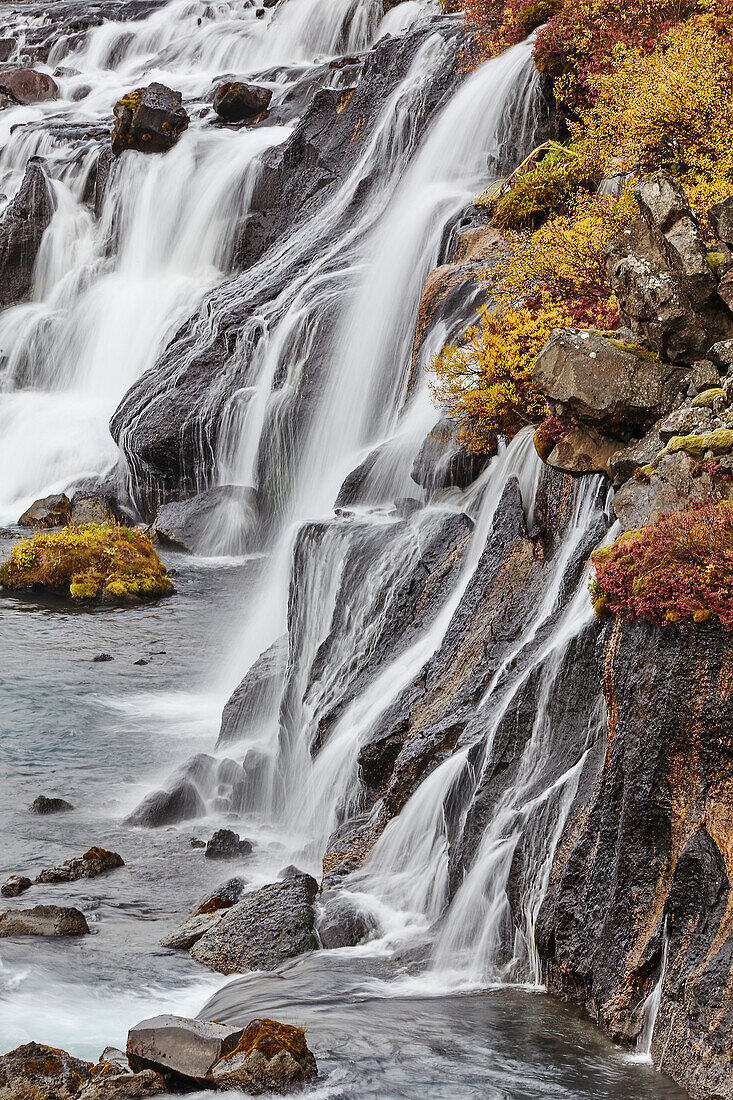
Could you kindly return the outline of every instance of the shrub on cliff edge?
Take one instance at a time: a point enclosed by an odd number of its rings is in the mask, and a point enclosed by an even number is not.
[[[140,531],[112,523],[93,524],[70,526],[51,534],[41,533],[15,543],[9,560],[0,567],[0,586],[14,590],[32,588],[69,596],[78,601],[91,600],[108,603],[133,602],[173,594],[174,588],[147,536]]]
[[[625,618],[664,622],[717,620],[728,630],[733,629],[733,502],[693,503],[682,511],[666,514],[648,527],[624,533],[612,544],[595,551],[590,558],[595,571],[590,590],[597,616],[603,618],[615,613]]]

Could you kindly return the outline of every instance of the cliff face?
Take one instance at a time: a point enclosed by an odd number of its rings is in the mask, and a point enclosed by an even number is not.
[[[550,885],[538,920],[537,941],[548,989],[583,1006],[617,1039],[632,1041],[643,1031],[645,1000],[662,977],[661,996],[651,1051],[655,1063],[685,1087],[692,1097],[733,1097],[731,1026],[733,1019],[733,897],[730,886],[733,869],[733,654],[728,636],[719,628],[661,628],[645,623],[616,621],[601,637],[600,662],[608,719],[607,742],[587,762],[577,796],[556,852]],[[663,969],[665,930],[668,937],[666,964]]]

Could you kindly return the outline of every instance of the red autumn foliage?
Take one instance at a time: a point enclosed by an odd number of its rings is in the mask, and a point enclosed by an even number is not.
[[[600,549],[591,556],[596,578],[591,582],[591,594],[599,618],[614,613],[628,619],[643,619],[653,622],[696,621],[718,620],[727,630],[733,629],[733,502],[697,502],[679,512],[667,514],[648,527],[621,535],[612,546]]]

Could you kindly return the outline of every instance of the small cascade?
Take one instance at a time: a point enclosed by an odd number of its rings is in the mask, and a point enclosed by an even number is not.
[[[668,919],[665,919],[662,938],[662,955],[659,976],[653,988],[641,1005],[640,1013],[643,1020],[643,1027],[637,1039],[636,1047],[639,1054],[645,1061],[652,1062],[652,1047],[656,1022],[661,1002],[667,965],[670,937],[668,923]]]

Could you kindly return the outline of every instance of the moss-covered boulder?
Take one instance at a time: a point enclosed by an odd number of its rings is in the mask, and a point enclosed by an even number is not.
[[[212,1079],[219,1089],[240,1089],[247,1093],[255,1095],[266,1092],[287,1093],[299,1088],[305,1083],[317,1077],[318,1072],[315,1057],[307,1045],[304,1031],[300,1028],[268,1019],[252,1020],[244,1031],[236,1048],[212,1067]]]
[[[181,92],[174,91],[159,83],[152,83],[146,88],[134,89],[118,101],[114,108],[115,121],[112,133],[112,151],[116,156],[128,149],[151,153],[164,152],[174,146],[189,124],[189,116],[182,104]]]
[[[112,523],[69,526],[58,532],[40,533],[16,543],[7,562],[0,566],[0,587],[17,591],[32,589],[69,596],[76,601],[90,601],[108,603],[135,603],[173,594],[175,590],[147,536],[140,531]]]

